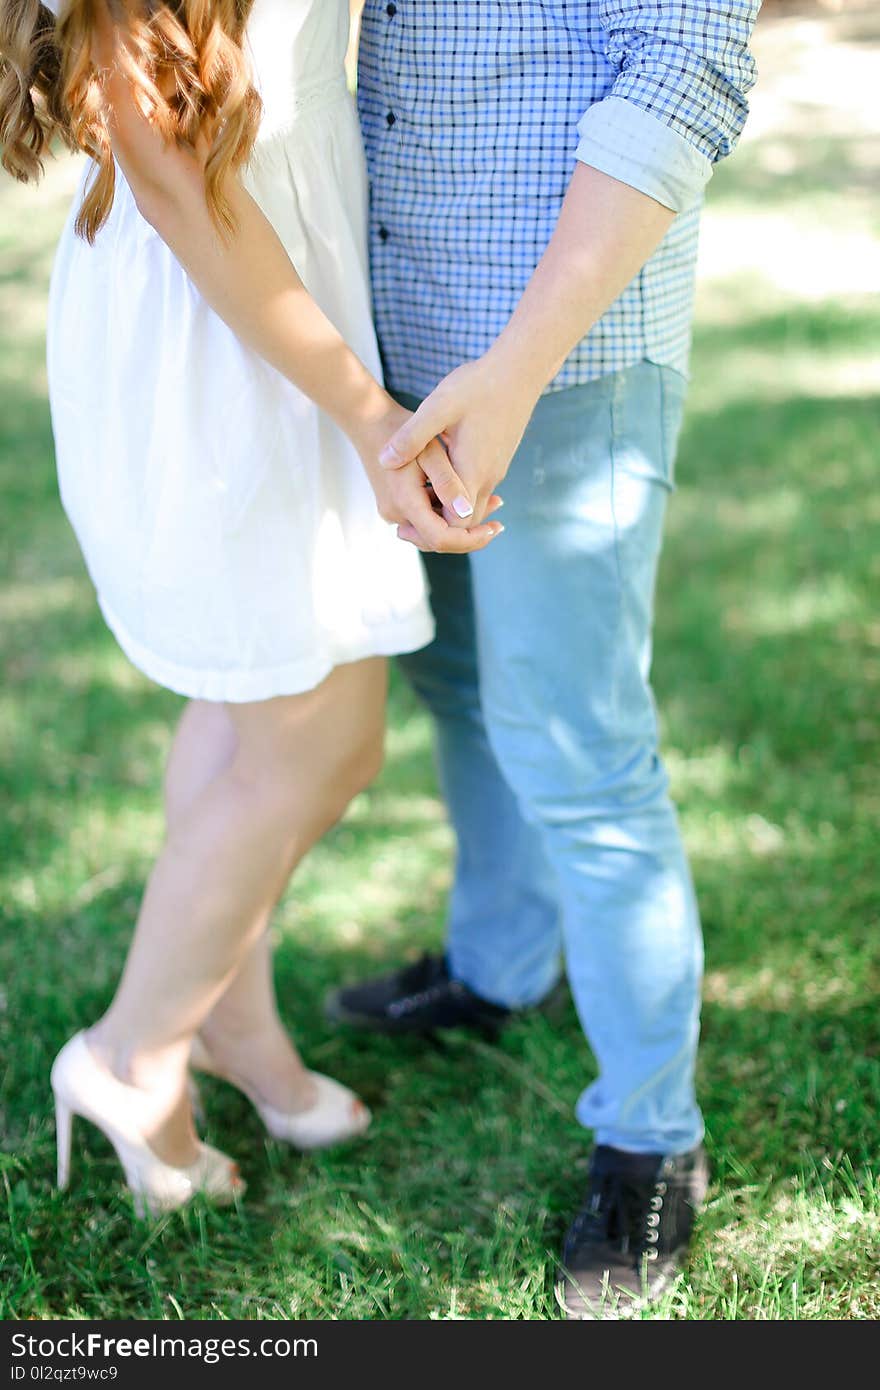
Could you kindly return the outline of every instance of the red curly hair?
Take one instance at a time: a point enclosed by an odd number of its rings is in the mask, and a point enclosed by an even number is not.
[[[58,18],[39,0],[0,0],[0,163],[22,182],[38,177],[53,139],[60,136],[67,145],[84,150],[95,162],[95,176],[89,180],[77,220],[77,231],[92,242],[114,204],[115,176],[103,75],[93,56],[99,4],[103,6],[123,40],[117,46],[118,61],[142,109],[166,141],[205,149],[205,187],[207,204],[219,228],[229,230],[233,223],[224,191],[226,176],[247,161],[256,136],[261,110],[243,47],[244,29],[253,0],[66,0]]]

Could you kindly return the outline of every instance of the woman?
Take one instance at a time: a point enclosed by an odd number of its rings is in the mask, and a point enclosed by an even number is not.
[[[30,178],[56,132],[92,157],[59,249],[49,305],[49,382],[61,491],[107,620],[128,657],[149,676],[190,699],[171,750],[166,779],[167,838],[147,887],[122,980],[104,1018],[68,1043],[53,1065],[61,1185],[68,1181],[72,1117],[85,1116],[111,1138],[140,1211],[174,1209],[198,1191],[229,1201],[244,1188],[233,1162],[196,1139],[186,1084],[190,1060],[241,1087],[275,1136],[306,1149],[361,1134],[370,1115],[349,1090],[306,1069],[277,1016],[267,935],[268,917],[294,866],[376,773],[382,749],[386,657],[430,641],[431,625],[417,552],[397,539],[389,522],[409,522],[426,548],[472,551],[489,544],[499,526],[456,527],[468,501],[439,443],[401,474],[383,473],[376,458],[405,415],[379,385],[364,255],[365,178],[356,120],[343,75],[349,9],[342,0],[64,0],[57,18],[36,0],[0,0],[0,133],[5,167]]]

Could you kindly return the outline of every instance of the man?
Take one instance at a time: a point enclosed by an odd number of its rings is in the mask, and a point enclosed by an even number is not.
[[[512,1012],[536,1005],[554,989],[563,944],[571,989],[600,1070],[576,1110],[596,1141],[586,1199],[564,1242],[560,1296],[568,1316],[590,1316],[621,1294],[656,1296],[685,1253],[707,1175],[694,1079],[702,950],[696,903],[662,764],[649,679],[653,588],[684,398],[701,193],[715,163],[732,149],[742,129],[755,70],[747,49],[758,0],[367,0],[361,36],[359,98],[372,183],[371,248],[376,317],[389,386],[417,414],[385,450],[384,465],[400,467],[440,434],[474,510],[463,524],[480,520],[497,486],[505,499],[506,535],[476,557],[428,556],[438,635],[434,645],[406,661],[407,673],[436,718],[442,785],[459,842],[446,954],[331,997],[333,1017],[391,1033],[461,1026],[497,1031]]]

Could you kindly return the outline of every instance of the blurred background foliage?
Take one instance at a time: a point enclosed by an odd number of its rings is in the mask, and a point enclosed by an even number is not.
[[[659,594],[656,675],[665,744],[701,896],[708,953],[701,1087],[716,1178],[690,1269],[654,1316],[692,1319],[878,1317],[880,1098],[878,815],[880,447],[880,128],[880,14],[876,5],[779,3],[767,3],[756,40],[761,76],[743,145],[710,185],[703,241],[692,389]],[[573,1013],[520,1022],[496,1049],[460,1038],[441,1048],[337,1036],[321,1019],[325,988],[440,942],[452,847],[432,771],[429,722],[396,682],[385,773],[299,873],[277,916],[278,970],[285,1011],[311,1062],[356,1084],[378,1113],[371,1141],[337,1154],[300,1157],[267,1143],[242,1100],[219,1086],[209,1092],[208,1134],[238,1156],[252,1186],[240,1215],[197,1208],[147,1229],[134,1223],[108,1146],[89,1132],[70,1195],[55,1194],[48,1066],[59,1044],[104,1007],[120,967],[144,876],[161,837],[159,777],[179,703],[130,669],[102,624],[56,494],[42,357],[46,287],[55,241],[76,177],[75,160],[57,161],[38,190],[0,183],[0,796],[0,1117],[5,1234],[0,1240],[0,1315],[8,1317],[551,1317],[553,1255],[586,1173],[586,1146],[571,1109],[593,1066]]]

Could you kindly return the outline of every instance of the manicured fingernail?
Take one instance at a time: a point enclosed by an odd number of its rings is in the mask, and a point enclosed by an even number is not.
[[[494,535],[497,536],[501,534],[506,528],[500,523],[496,525],[494,531]]]
[[[400,456],[395,448],[389,444],[380,452],[379,459],[380,464],[386,466],[395,464],[400,462]]]
[[[472,505],[465,496],[459,496],[453,501],[452,506],[457,515],[462,518],[466,518],[473,515],[474,509]]]

